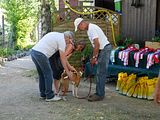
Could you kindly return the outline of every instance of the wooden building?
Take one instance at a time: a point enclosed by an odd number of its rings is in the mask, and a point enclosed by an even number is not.
[[[114,0],[69,0],[67,1],[71,4],[70,5],[74,7],[74,6],[78,6],[79,4],[79,6],[84,5],[81,3],[84,3],[87,2],[85,3],[89,2],[94,3],[95,6],[104,8],[109,9],[114,11],[115,7],[114,9]],[[60,9],[65,7],[63,0],[59,0],[59,7]]]
[[[151,40],[155,35],[158,30],[160,34],[160,0],[122,0],[122,10],[121,29],[121,33],[124,38],[132,38],[135,42],[140,44],[142,46],[144,45],[144,41],[149,40]],[[114,0],[91,0],[89,1],[93,1],[95,6],[109,9],[114,10]],[[70,5],[74,7],[75,6],[79,6],[79,3],[87,0],[69,0]],[[60,8],[64,8],[64,5],[63,0],[60,0]]]
[[[123,37],[129,37],[136,41],[137,43],[141,43],[141,45],[144,45],[144,41],[149,40],[151,40],[155,35],[157,29],[157,32],[160,28],[160,0],[137,0],[140,2],[136,3],[136,0],[122,0],[122,33]]]

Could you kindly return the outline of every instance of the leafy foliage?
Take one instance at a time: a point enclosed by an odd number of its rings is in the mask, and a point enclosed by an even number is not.
[[[52,13],[51,21],[53,25],[56,23],[57,13],[56,15],[57,8],[55,6],[55,0],[49,0],[51,8],[51,15]]]
[[[14,42],[15,42],[15,46],[22,46],[21,48],[25,47],[28,43],[30,40],[30,35],[33,31],[39,17],[38,16],[38,12],[39,2],[36,0],[2,0],[1,4],[1,8],[3,8],[4,9],[5,19],[8,22],[9,26],[10,30],[9,28],[10,40]]]
[[[0,57],[7,57],[8,56],[16,53],[16,51],[12,49],[8,48],[0,48]]]
[[[125,47],[134,43],[133,39],[131,38],[122,38],[122,36],[120,35],[116,37],[116,44],[119,46],[125,46]]]
[[[152,41],[155,42],[160,42],[160,37],[158,36],[156,36],[152,38]]]
[[[124,42],[124,40],[121,35],[117,35],[119,36],[116,36],[115,41],[116,39],[116,43],[118,46],[122,46]]]
[[[124,46],[128,46],[134,43],[132,38],[126,38],[124,41],[124,45],[123,43]]]

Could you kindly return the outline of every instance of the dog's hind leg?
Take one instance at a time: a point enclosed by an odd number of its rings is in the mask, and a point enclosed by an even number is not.
[[[63,93],[62,96],[66,96],[66,94],[68,90],[68,88],[64,87]]]
[[[60,82],[57,93],[57,96],[60,96],[61,90],[63,86],[61,82]]]

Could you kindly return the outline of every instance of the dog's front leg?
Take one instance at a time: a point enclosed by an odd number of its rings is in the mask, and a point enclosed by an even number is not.
[[[72,95],[75,96],[75,94],[74,85],[72,83]]]
[[[64,101],[68,101],[67,100],[66,96],[62,96],[62,98]]]
[[[79,96],[78,95],[78,87],[75,87],[75,95],[78,99]]]

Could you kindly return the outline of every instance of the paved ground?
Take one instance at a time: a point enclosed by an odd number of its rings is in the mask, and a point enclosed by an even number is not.
[[[106,95],[104,101],[98,102],[88,102],[88,100],[73,98],[70,92],[69,94],[68,92],[67,101],[62,101],[49,103],[39,99],[38,83],[36,79],[37,77],[35,70],[35,67],[32,62],[29,56],[23,58],[9,62],[6,62],[4,67],[0,67],[0,120],[160,120],[160,106],[155,105],[153,101],[144,100],[133,98],[127,97],[119,94],[115,89],[115,83],[110,83],[106,84]],[[88,83],[82,83],[81,88],[81,95],[87,94],[88,90]],[[96,91],[95,90],[95,85],[93,85],[92,92]]]

